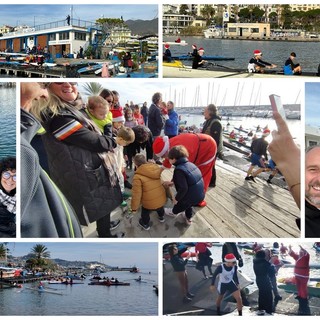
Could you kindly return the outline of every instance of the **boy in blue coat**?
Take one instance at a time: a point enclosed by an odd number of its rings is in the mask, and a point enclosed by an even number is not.
[[[173,200],[174,208],[165,208],[165,213],[170,216],[176,217],[179,213],[183,213],[187,225],[191,225],[191,220],[193,213],[193,206],[195,206],[199,203],[204,200],[205,195],[204,190],[204,184],[201,172],[193,163],[189,162],[188,157],[189,155],[187,150],[182,144],[174,147],[169,151],[168,158],[170,163],[175,166],[175,168],[172,181],[164,183],[169,187],[174,185],[177,192]]]

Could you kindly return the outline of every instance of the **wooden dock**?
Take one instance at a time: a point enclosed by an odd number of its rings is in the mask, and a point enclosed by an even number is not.
[[[116,232],[125,232],[125,237],[134,238],[173,238],[177,237],[190,238],[271,238],[300,238],[300,232],[296,225],[296,219],[300,217],[300,211],[297,207],[288,190],[275,185],[270,185],[264,180],[257,178],[255,182],[245,180],[245,172],[220,161],[216,164],[217,176],[217,187],[208,189],[206,196],[207,206],[202,208],[198,207],[194,208],[196,212],[191,226],[187,226],[184,222],[182,214],[175,218],[165,216],[165,223],[159,222],[156,212],[151,214],[151,229],[146,231],[139,226],[138,221],[140,217],[139,211],[134,215],[123,214],[119,208],[113,215],[113,219],[117,218],[123,220]],[[97,237],[95,230],[95,222],[88,227],[83,228],[85,237]],[[162,175],[164,180],[170,180],[173,170],[165,170]],[[172,207],[172,202],[168,200],[167,205]],[[132,177],[133,173],[131,170],[128,174]]]

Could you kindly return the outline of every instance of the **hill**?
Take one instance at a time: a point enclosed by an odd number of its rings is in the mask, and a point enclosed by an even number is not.
[[[125,21],[125,22],[128,27],[132,32],[132,34],[137,35],[144,36],[142,35],[147,35],[151,34],[158,35],[158,18],[151,20],[129,20]]]

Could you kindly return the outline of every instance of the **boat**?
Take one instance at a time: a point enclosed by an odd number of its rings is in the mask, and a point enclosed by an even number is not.
[[[157,295],[158,295],[158,285],[153,285],[154,290]]]
[[[176,41],[172,42],[168,41],[170,42],[163,42],[163,45],[167,44],[172,45],[176,45],[185,46],[189,44],[184,40],[179,40],[181,41]]]
[[[126,282],[119,282],[103,280],[97,280],[99,281],[94,281],[87,284],[90,285],[94,285],[111,286],[130,286],[130,283]]]
[[[213,56],[203,55],[202,58],[203,60],[212,61],[231,61],[236,59],[233,57],[217,56],[219,55]],[[189,55],[186,55],[172,56],[172,59],[181,60],[193,60],[194,57],[193,56],[188,54]]]
[[[35,291],[41,293],[47,293],[59,295],[64,295],[63,293],[58,291],[48,289],[41,287],[43,288],[38,287],[40,288],[34,288],[26,287],[27,290]]]
[[[295,283],[294,278],[286,278],[284,279],[278,279],[278,288],[280,288],[288,292],[297,294],[298,291]],[[307,286],[308,295],[314,297],[320,297],[320,282],[309,282]]]
[[[218,28],[215,26],[209,26],[208,28],[203,31],[204,35],[205,38],[207,39],[214,38],[218,38],[222,36],[222,28]]]
[[[224,146],[230,149],[238,152],[248,157],[250,155],[251,151],[250,152],[250,147],[244,145],[239,143],[240,142],[230,142],[229,139],[225,138],[224,138],[223,142],[223,146]]]
[[[309,268],[312,269],[316,269],[316,270],[320,269],[320,264],[309,264]],[[295,264],[293,263],[286,263],[288,264],[284,264],[283,267],[288,268],[294,268],[295,266]]]
[[[162,64],[163,66],[172,67],[179,68],[183,68],[184,66],[182,62],[178,60],[173,60],[170,62],[165,62],[165,60]]]
[[[0,266],[1,278],[12,278],[14,277],[17,270],[16,268],[15,268]],[[21,271],[20,269],[19,271]]]

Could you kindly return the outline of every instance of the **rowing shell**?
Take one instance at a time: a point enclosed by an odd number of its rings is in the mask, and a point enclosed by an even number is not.
[[[40,293],[48,293],[60,295],[63,295],[63,293],[49,290],[45,289],[33,288],[25,288],[32,291],[36,291]]]

